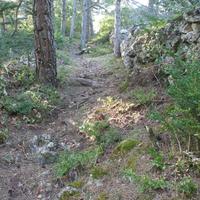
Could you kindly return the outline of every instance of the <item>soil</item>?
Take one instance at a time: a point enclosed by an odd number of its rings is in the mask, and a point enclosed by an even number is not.
[[[18,128],[15,117],[12,117],[9,124],[9,138],[5,145],[0,146],[0,200],[9,200],[13,199],[18,200],[37,200],[35,199],[51,200],[56,199],[59,192],[63,186],[55,176],[53,164],[42,164],[37,161],[31,151],[30,144],[33,137],[43,134],[47,134],[53,136],[58,141],[63,142],[68,145],[72,149],[77,147],[84,148],[89,145],[87,140],[79,134],[79,130],[78,128],[83,119],[92,108],[98,104],[98,99],[108,96],[117,96],[118,92],[119,78],[114,76],[112,72],[107,68],[99,63],[99,58],[90,58],[85,55],[77,55],[78,48],[71,48],[70,56],[73,63],[73,69],[66,85],[59,88],[62,100],[61,105],[57,107],[52,117],[44,122],[39,124],[30,125],[22,122]]]

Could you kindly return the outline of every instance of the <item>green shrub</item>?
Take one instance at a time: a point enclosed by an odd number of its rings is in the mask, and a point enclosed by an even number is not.
[[[6,89],[6,81],[3,75],[0,75],[0,97],[1,97],[7,94]],[[1,70],[1,69],[0,68],[0,70]]]
[[[169,187],[169,186],[168,182],[161,178],[155,179],[150,178],[149,176],[143,175],[139,176],[131,169],[126,169],[124,173],[126,178],[127,178],[131,181],[135,182],[140,188],[140,189],[142,192],[156,190],[161,189],[165,189]]]
[[[105,44],[99,44],[96,46],[91,47],[89,51],[89,52],[92,57],[96,57],[106,55],[112,53],[112,51],[113,51],[111,47],[108,43],[103,43]]]
[[[3,144],[6,140],[8,137],[8,129],[1,129],[0,132],[0,144]]]
[[[84,132],[90,136],[94,137],[96,141],[97,145],[99,145],[103,147],[106,147],[120,141],[121,139],[121,137],[117,129],[114,128],[110,126],[109,122],[105,120],[101,120],[103,121],[88,122],[84,123],[80,128],[81,131]]]
[[[32,32],[22,31],[18,31],[12,38],[9,32],[3,34],[2,37],[0,34],[0,64],[5,61],[13,58],[18,57],[22,55],[28,55],[33,49],[33,34]]]
[[[157,94],[156,93],[154,89],[152,89],[148,91],[146,91],[146,90],[142,88],[137,88],[139,89],[135,89],[132,93],[132,96],[136,101],[138,103],[141,105],[148,105],[153,101]]]
[[[30,97],[24,94],[21,94],[16,97],[16,98],[8,96],[3,98],[2,105],[5,110],[8,111],[9,114],[21,114],[23,115],[30,114],[34,107],[33,101],[32,101]]]
[[[69,56],[66,51],[57,50],[57,58],[58,58],[61,65],[67,65],[71,64],[71,61]]]
[[[200,83],[199,85],[200,79],[200,61],[183,61],[177,58],[173,66],[169,66],[166,70],[170,76],[171,82],[168,89],[168,93],[172,99],[172,103],[161,113],[156,112],[152,113],[151,118],[160,121],[160,122],[166,130],[171,132],[177,140],[177,135],[183,143],[187,141],[190,136],[200,139]],[[190,146],[190,144],[187,145]]]
[[[197,184],[193,182],[193,180],[189,177],[184,177],[178,184],[178,190],[180,193],[184,193],[187,197],[191,197],[193,195],[197,192]]]
[[[138,141],[130,138],[125,140],[124,140],[117,145],[113,151],[113,154],[117,155],[118,154],[124,154],[128,152],[135,147],[138,143]]]
[[[30,67],[26,66],[22,66],[19,70],[17,70],[15,75],[14,76],[15,80],[19,82],[21,86],[29,86],[34,83],[35,79],[35,73]]]
[[[67,175],[70,171],[79,167],[82,167],[88,164],[88,163],[92,164],[98,156],[100,153],[100,152],[99,148],[95,149],[94,149],[81,152],[71,152],[67,151],[60,154],[58,161],[55,167],[56,173],[59,176]]]
[[[94,179],[99,179],[108,174],[108,172],[104,169],[102,167],[96,166],[92,168],[91,173],[91,174]]]
[[[114,18],[110,16],[106,16],[101,22],[100,25],[100,29],[95,38],[93,41],[95,43],[107,43],[109,40],[111,32],[112,33],[114,25]]]
[[[1,105],[8,113],[13,114],[28,115],[32,113],[33,109],[35,109],[39,111],[39,112],[46,111],[58,102],[59,97],[58,93],[55,88],[37,85],[29,90],[22,92],[16,95],[15,97],[11,96],[6,96],[2,97],[0,103]]]
[[[164,170],[166,166],[165,164],[163,155],[157,151],[153,148],[150,148],[148,152],[149,154],[152,158],[152,162],[153,166],[157,168],[157,169]]]

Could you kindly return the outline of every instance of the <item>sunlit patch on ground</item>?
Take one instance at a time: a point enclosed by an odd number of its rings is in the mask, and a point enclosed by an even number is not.
[[[88,120],[97,120],[101,118],[108,118],[108,122],[114,126],[118,127],[119,128],[131,127],[136,124],[140,124],[144,118],[145,114],[145,110],[141,110],[140,105],[134,103],[130,101],[124,100],[121,99],[108,96],[104,99],[99,99],[99,105],[93,108],[92,112],[88,114]]]

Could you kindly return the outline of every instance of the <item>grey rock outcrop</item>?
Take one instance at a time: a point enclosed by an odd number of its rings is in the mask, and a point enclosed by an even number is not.
[[[124,40],[122,42],[121,46],[122,58],[126,67],[130,68],[141,68],[142,66],[149,65],[149,63],[154,63],[157,59],[166,57],[165,50],[169,50],[175,52],[179,52],[183,58],[199,58],[200,42],[200,8],[195,10],[187,13],[170,22],[167,23],[165,27],[158,30],[145,31],[141,28],[136,27],[134,30],[134,28],[129,32],[129,36]]]

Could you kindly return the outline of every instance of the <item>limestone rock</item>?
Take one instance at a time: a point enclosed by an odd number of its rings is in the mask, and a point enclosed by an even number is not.
[[[29,144],[32,153],[33,153],[36,159],[41,165],[53,163],[56,159],[57,158],[57,154],[56,150],[58,149],[58,143],[55,139],[50,136],[52,135],[45,134],[41,134],[43,135],[34,136],[30,142],[30,146]]]
[[[196,9],[196,10],[189,12],[178,18],[168,23],[167,23],[165,27],[157,30],[151,31],[146,31],[139,26],[131,28],[129,31],[128,37],[122,41],[121,46],[121,52],[123,61],[126,67],[133,69],[143,69],[147,65],[155,63],[156,59],[163,58],[161,59],[165,60],[166,53],[165,55],[165,49],[171,51],[175,53],[179,51],[183,55],[184,59],[194,57],[199,58],[200,40],[200,8]]]

